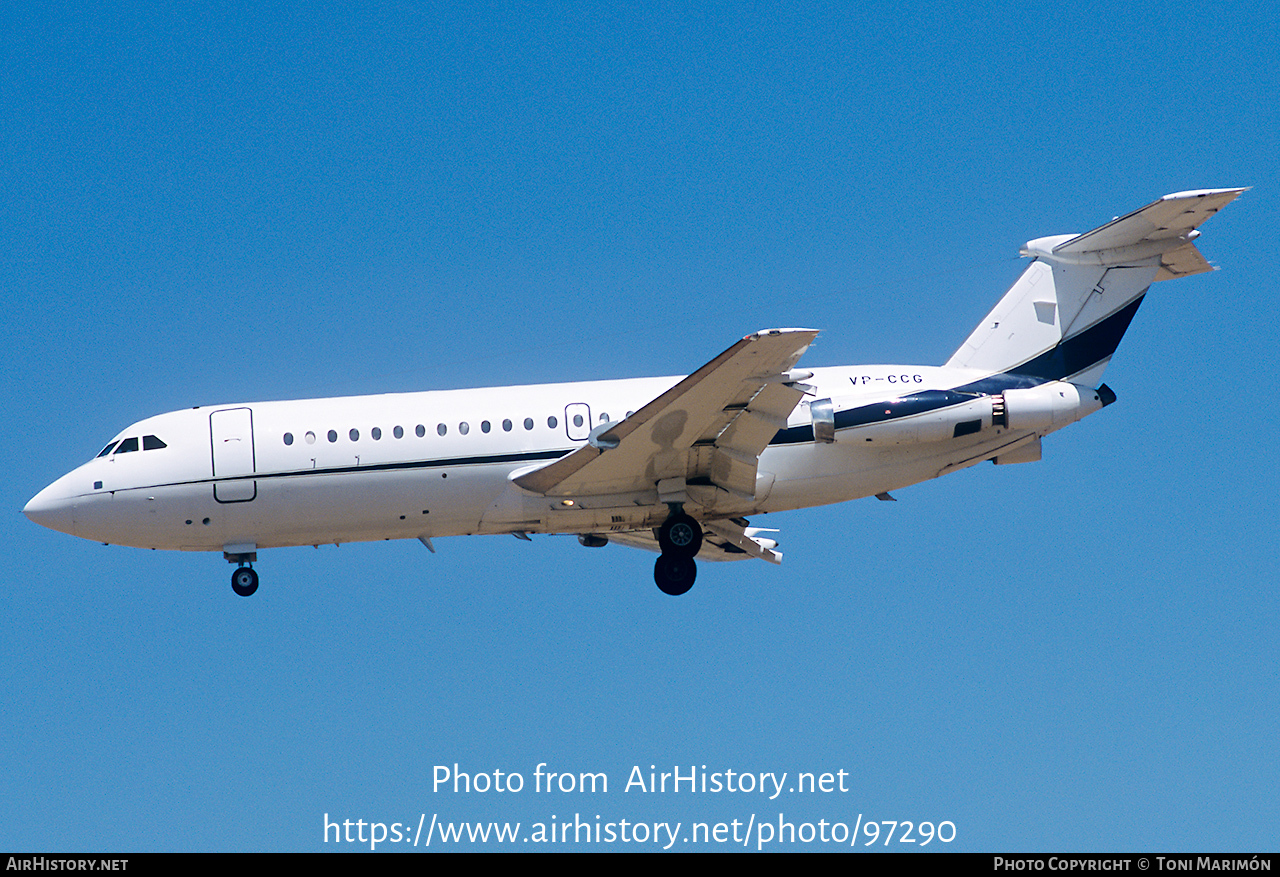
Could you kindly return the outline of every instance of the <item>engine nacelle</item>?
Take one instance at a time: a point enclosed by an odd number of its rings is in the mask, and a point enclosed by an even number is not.
[[[839,441],[891,445],[940,441],[979,432],[993,426],[993,397],[939,390],[924,391],[871,404],[865,404],[865,396],[817,400],[811,404],[816,441],[836,441],[835,430],[840,430]],[[830,425],[820,421],[830,417]]]
[[[1006,390],[1003,394],[1005,421],[1003,425],[1014,431],[1034,431],[1041,434],[1054,431],[1078,420],[1102,408],[1105,403],[1099,391],[1062,381],[1054,381],[1031,388]]]
[[[1078,420],[1102,407],[1115,397],[1107,390],[1096,390],[1060,381],[1056,381],[1025,389],[1010,389],[999,395],[978,395],[947,390],[928,390],[871,404],[865,404],[865,397],[840,397],[814,400],[810,406],[815,441],[823,444],[838,441],[888,445],[935,442],[972,435],[995,428],[1046,434]]]

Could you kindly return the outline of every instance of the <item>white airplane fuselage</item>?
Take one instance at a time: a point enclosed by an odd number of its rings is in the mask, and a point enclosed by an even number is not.
[[[604,533],[656,526],[669,514],[655,489],[624,494],[549,498],[521,489],[508,478],[514,472],[563,456],[586,442],[590,427],[626,416],[680,381],[671,377],[204,406],[150,417],[123,430],[113,443],[145,436],[158,436],[166,447],[98,456],[54,482],[30,502],[26,513],[45,526],[102,543],[161,549],[221,552],[227,545],[250,544],[259,548],[492,533]],[[1038,429],[1016,430],[993,423],[991,397],[976,396],[972,413],[961,405],[839,430],[833,443],[814,441],[808,404],[799,405],[761,457],[755,497],[740,497],[709,488],[705,505],[717,517],[734,517],[835,503],[901,488],[986,459],[1017,441],[1056,429],[1102,406],[1093,390],[1055,381],[1071,396],[1057,422],[1038,422]],[[818,368],[808,380],[815,398],[832,398],[842,411],[964,384],[986,376],[974,371],[914,366]],[[958,420],[981,420],[981,429],[959,438],[951,437]]]

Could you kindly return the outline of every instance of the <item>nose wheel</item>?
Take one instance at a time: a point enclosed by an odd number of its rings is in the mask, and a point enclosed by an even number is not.
[[[234,592],[239,596],[246,597],[253,595],[258,588],[259,578],[255,570],[250,567],[240,567],[233,571],[231,583]]]
[[[654,574],[655,581],[660,590],[671,596],[678,596],[687,592],[692,586],[696,578],[696,565],[694,558],[701,548],[703,537],[701,526],[695,519],[681,512],[674,512],[660,527],[657,535],[661,553],[655,565]]]

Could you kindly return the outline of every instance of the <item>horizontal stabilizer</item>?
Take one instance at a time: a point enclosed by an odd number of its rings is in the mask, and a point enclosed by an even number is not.
[[[1197,228],[1247,189],[1243,188],[1188,191],[1170,194],[1146,206],[1083,234],[1049,236],[1030,241],[1020,250],[1023,255],[1050,260],[1058,263],[1107,266],[1127,264],[1160,256],[1160,269],[1154,280],[1166,280],[1213,270],[1192,243],[1199,235]]]

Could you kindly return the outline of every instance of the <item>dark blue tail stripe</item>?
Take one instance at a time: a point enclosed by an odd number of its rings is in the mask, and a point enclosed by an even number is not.
[[[1041,378],[1045,381],[1060,380],[1083,371],[1113,355],[1146,294],[1144,294],[1102,321],[1072,337],[1064,340],[1049,351],[1010,371],[1017,374]]]

